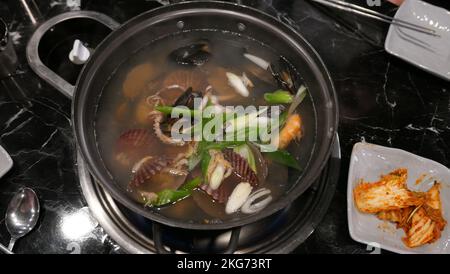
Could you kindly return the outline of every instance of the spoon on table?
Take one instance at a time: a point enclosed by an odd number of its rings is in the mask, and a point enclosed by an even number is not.
[[[18,239],[24,236],[32,230],[35,226],[39,217],[40,208],[39,201],[37,196],[33,190],[29,188],[22,188],[14,195],[9,204],[6,212],[5,221],[7,229],[11,236],[10,242],[8,246],[9,251],[12,251],[15,243]]]

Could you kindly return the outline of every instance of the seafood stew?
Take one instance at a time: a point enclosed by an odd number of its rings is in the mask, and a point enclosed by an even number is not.
[[[314,148],[316,129],[314,104],[301,77],[287,59],[268,46],[243,35],[205,30],[186,33],[182,32],[165,36],[144,47],[133,55],[117,69],[105,87],[100,98],[95,125],[97,146],[111,178],[123,187],[131,197],[146,207],[168,217],[195,223],[218,223],[245,215],[257,213],[274,201],[281,198],[293,185],[308,165]],[[198,122],[195,115],[202,114],[211,108],[212,114],[206,121],[219,116],[223,118],[223,128],[212,130],[213,135],[232,132],[233,140],[225,140],[218,138],[210,140],[192,138],[188,140],[173,137],[174,129],[186,116],[173,116],[175,110],[183,114],[194,114],[183,123],[192,127],[183,127],[176,132],[191,133],[198,124],[203,134],[208,123]],[[248,139],[251,132],[258,135],[270,121],[269,133],[277,132],[271,140]],[[228,115],[229,106],[256,107],[257,111],[240,115]],[[256,126],[251,126],[251,120],[257,121]]]

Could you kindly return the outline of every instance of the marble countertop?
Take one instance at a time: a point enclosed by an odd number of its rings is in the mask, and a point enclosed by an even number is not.
[[[340,108],[340,120],[339,131],[342,153],[342,165],[338,188],[329,211],[315,232],[297,249],[296,253],[370,253],[371,248],[353,241],[348,234],[346,203],[347,174],[350,154],[354,143],[363,140],[369,142],[403,149],[450,166],[450,84],[386,53],[383,47],[388,25],[318,7],[305,0],[266,0],[262,1],[240,1],[261,9],[290,24],[308,39],[322,57],[331,74],[337,91]],[[0,1],[0,15],[9,25],[14,46],[19,57],[19,68],[13,77],[2,79],[0,83],[0,143],[10,154],[14,162],[14,168],[0,180],[0,242],[6,245],[9,240],[3,217],[12,194],[22,186],[32,187],[37,192],[42,204],[42,216],[35,230],[16,244],[15,253],[116,253],[121,251],[111,244],[102,228],[92,223],[81,229],[74,229],[73,225],[80,221],[86,206],[76,175],[74,142],[70,118],[71,101],[41,80],[31,71],[26,62],[25,46],[34,28],[17,5],[17,1]],[[82,1],[70,0],[48,1],[37,1],[43,18],[49,18],[63,12],[79,8],[100,11],[121,22],[155,6],[156,2],[143,0],[123,1]],[[376,8],[387,14],[394,14],[395,6],[382,2],[381,7]],[[450,3],[446,3],[445,8],[450,9]]]

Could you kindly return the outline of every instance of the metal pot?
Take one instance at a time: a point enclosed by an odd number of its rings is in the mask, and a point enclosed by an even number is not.
[[[99,45],[82,71],[75,86],[70,85],[53,72],[45,68],[38,58],[38,39],[45,31],[39,29],[28,45],[27,52],[29,63],[35,72],[68,96],[73,97],[72,114],[73,126],[78,148],[91,173],[98,181],[116,200],[135,212],[160,224],[181,228],[205,230],[237,228],[264,218],[286,207],[307,189],[315,180],[321,172],[329,157],[336,134],[338,121],[338,108],[333,84],[326,67],[314,49],[303,37],[290,27],[270,16],[255,9],[235,4],[220,2],[195,2],[178,3],[143,13],[120,26],[104,16],[99,20],[115,30]],[[304,79],[314,104],[316,130],[312,147],[312,152],[307,165],[295,182],[284,194],[261,212],[240,218],[213,224],[198,224],[169,218],[143,206],[128,196],[121,186],[112,179],[102,160],[96,143],[94,122],[96,118],[97,105],[103,88],[116,68],[134,52],[157,37],[164,34],[178,32],[182,30],[211,28],[234,32],[243,32],[247,35],[270,46],[293,63],[296,69]],[[236,229],[231,242],[237,243],[240,230]],[[57,20],[64,20],[64,16],[59,16]],[[155,226],[156,232],[161,227]]]

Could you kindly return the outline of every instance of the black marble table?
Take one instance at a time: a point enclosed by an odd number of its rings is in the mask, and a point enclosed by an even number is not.
[[[346,198],[347,174],[350,154],[354,143],[363,140],[372,143],[400,148],[437,161],[445,165],[450,166],[450,84],[386,53],[383,48],[387,25],[319,7],[303,0],[266,0],[262,1],[240,1],[261,9],[290,24],[308,39],[322,57],[331,73],[339,97],[340,113],[340,124],[339,131],[343,159],[338,188],[328,213],[313,235],[297,249],[296,253],[370,253],[370,248],[351,240],[347,224]],[[3,219],[8,202],[14,192],[23,186],[31,187],[36,190],[42,205],[42,215],[36,229],[16,244],[15,253],[116,253],[122,251],[113,248],[103,230],[92,221],[85,218],[86,203],[82,195],[76,174],[74,142],[70,124],[70,101],[35,75],[26,64],[25,46],[34,28],[18,5],[18,0],[0,1],[0,15],[9,25],[14,45],[20,60],[20,65],[14,76],[0,80],[0,143],[12,156],[15,166],[6,176],[0,179],[0,242],[7,245],[9,238]],[[81,1],[81,8],[103,12],[121,22],[157,5],[151,1],[130,1],[120,0],[100,1]],[[49,18],[63,12],[80,8],[79,1],[58,0],[52,1],[37,1],[43,18]],[[396,7],[383,2],[381,7],[375,8],[387,14],[393,14]],[[436,2],[450,10],[450,3]],[[81,223],[85,226],[74,226]]]

